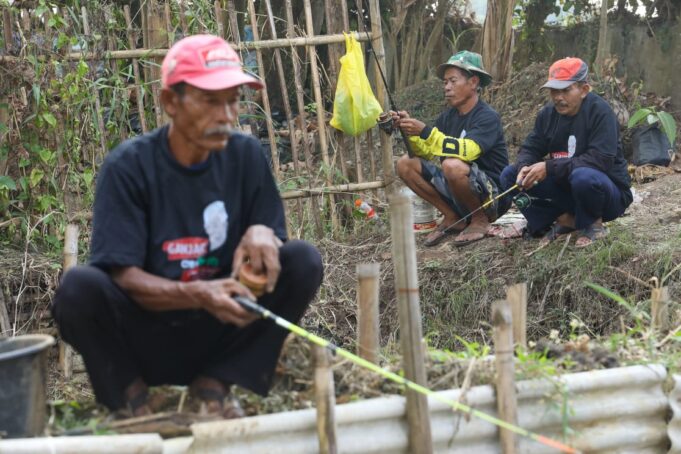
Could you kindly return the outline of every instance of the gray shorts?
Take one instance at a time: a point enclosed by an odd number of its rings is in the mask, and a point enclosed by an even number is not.
[[[420,158],[421,162],[421,174],[425,181],[429,182],[437,191],[442,199],[450,206],[459,217],[463,217],[469,214],[469,210],[462,203],[457,201],[453,195],[440,166],[431,161]],[[486,175],[484,171],[480,170],[477,164],[474,161],[470,166],[469,182],[472,192],[480,198],[482,204],[499,195],[498,188],[494,181]],[[487,206],[484,211],[491,223],[504,213],[508,207],[499,207],[499,201],[495,201]]]

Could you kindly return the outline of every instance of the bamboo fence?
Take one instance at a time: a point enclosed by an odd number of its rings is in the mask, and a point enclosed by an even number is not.
[[[54,6],[40,8],[37,3],[20,2],[2,8],[4,50],[0,50],[0,66],[8,71],[28,65],[57,63],[66,69],[84,61],[88,66],[94,112],[91,119],[99,132],[84,149],[92,150],[91,157],[82,164],[95,170],[108,150],[127,137],[148,131],[165,123],[160,101],[160,64],[170,45],[186,35],[207,32],[220,35],[229,41],[247,63],[255,56],[255,70],[268,84],[259,94],[245,89],[243,130],[260,136],[271,156],[272,170],[287,206],[290,234],[301,237],[313,231],[316,236],[339,231],[347,220],[354,195],[368,190],[377,196],[393,182],[392,142],[375,128],[361,137],[348,137],[328,127],[344,40],[343,33],[354,24],[356,39],[362,43],[371,38],[378,57],[383,59],[383,45],[378,0],[370,0],[366,11],[360,1],[348,8],[347,0],[325,0],[323,13],[328,33],[321,35],[309,0],[302,0],[303,11],[294,13],[291,0],[284,1],[285,18],[275,17],[270,0],[258,2],[258,12],[254,0],[247,1],[247,11],[237,11],[233,0],[217,1],[201,11],[192,10],[184,0],[145,0],[139,10],[132,12],[127,4],[120,12],[114,4],[76,10]],[[29,99],[24,108],[31,109],[30,88],[22,85],[0,94],[4,99]],[[115,91],[106,75],[125,73],[125,86]],[[382,81],[375,80],[374,91],[386,111],[388,106]],[[67,35],[73,45],[56,47],[57,35]],[[58,112],[57,118],[67,118],[80,112]],[[370,20],[373,30],[365,31],[365,17]],[[80,206],[70,211],[87,212],[89,208]],[[245,24],[250,25],[252,36],[246,36]],[[44,138],[46,145],[60,137]],[[9,129],[22,126],[10,122]],[[285,116],[276,116],[275,111],[285,112]],[[199,2],[192,2],[192,8],[198,8]],[[125,99],[116,105],[112,100]]]

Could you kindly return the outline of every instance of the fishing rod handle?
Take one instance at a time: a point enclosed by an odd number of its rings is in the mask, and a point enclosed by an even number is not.
[[[246,297],[237,295],[232,297],[236,302],[249,312],[263,316],[265,313],[265,309],[254,301]]]

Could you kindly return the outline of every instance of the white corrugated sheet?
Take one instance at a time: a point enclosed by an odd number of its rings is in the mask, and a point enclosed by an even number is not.
[[[518,383],[519,426],[561,440],[565,431],[570,434],[565,440],[578,449],[591,453],[666,453],[669,446],[666,418],[670,403],[661,386],[668,375],[663,366],[652,365],[620,368],[566,375],[555,381],[537,380]],[[194,439],[189,452],[202,453],[318,453],[315,410],[304,410],[234,420],[197,424],[192,427]],[[405,414],[405,399],[399,395],[336,406],[338,449],[340,453],[407,453],[407,431]],[[435,452],[489,454],[500,452],[497,428],[490,423],[453,412],[443,403],[430,398],[431,426]],[[494,390],[490,385],[470,388],[466,396],[466,404],[496,416]],[[547,453],[555,451],[527,439],[520,439],[519,451],[523,453]],[[461,390],[450,390],[439,393],[451,399],[459,399]],[[566,398],[567,410],[561,411]]]

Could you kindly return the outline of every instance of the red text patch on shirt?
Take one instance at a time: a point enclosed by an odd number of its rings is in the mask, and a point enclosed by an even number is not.
[[[556,151],[558,152],[554,152],[550,153],[551,158],[554,159],[567,158],[569,157],[569,153],[566,151]]]
[[[163,251],[167,253],[169,261],[188,259],[195,259],[205,255],[208,251],[209,240],[207,238],[197,237],[187,237],[174,240],[165,241],[163,244]]]

